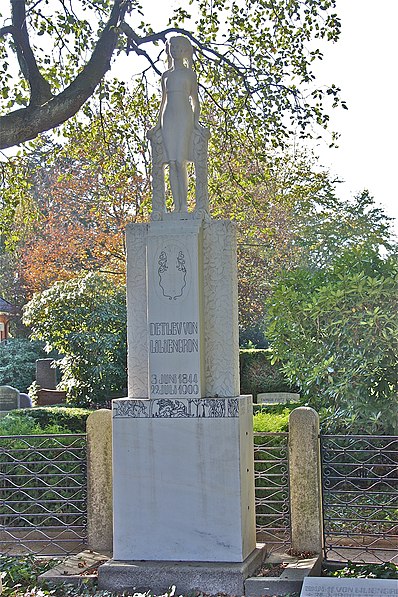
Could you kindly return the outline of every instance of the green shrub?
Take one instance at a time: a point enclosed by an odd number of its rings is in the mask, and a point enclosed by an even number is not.
[[[43,348],[44,344],[38,341],[30,341],[24,338],[10,339],[5,342],[0,343],[0,385],[9,385],[15,387],[21,392],[26,392],[29,387],[35,378],[36,364],[36,359],[48,358],[49,355],[45,353]]]
[[[68,400],[78,406],[85,406],[106,401],[112,396],[124,395],[127,382],[126,304],[125,297],[125,288],[116,286],[113,281],[98,273],[93,272],[70,280],[57,282],[44,292],[35,294],[24,308],[23,322],[32,329],[32,338],[46,342],[47,346],[65,356],[57,362],[62,373],[62,378],[59,388],[67,391]]]
[[[28,595],[32,594],[25,592],[35,584],[37,576],[45,572],[55,566],[59,562],[56,560],[45,560],[36,558],[32,556],[19,557],[2,555],[0,557],[0,573],[2,577],[3,588],[2,597],[15,597],[18,595]],[[33,589],[32,595],[50,595],[48,591],[41,593],[37,592]]]
[[[21,426],[24,420],[29,419],[33,421],[40,429],[47,429],[54,425],[65,430],[70,433],[84,433],[86,428],[86,422],[87,418],[92,411],[88,409],[59,406],[52,407],[41,407],[29,409],[23,409],[16,411],[12,411],[13,418],[21,420]]]
[[[376,564],[374,563],[360,564],[348,562],[347,566],[329,574],[329,576],[348,578],[370,578],[393,579],[398,579],[398,565],[391,562],[390,563]]]
[[[298,390],[289,383],[287,379],[277,365],[272,365],[269,356],[269,351],[265,349],[240,349],[240,380],[241,394],[252,394],[255,401],[258,393],[267,392],[294,392]]]
[[[264,410],[260,410],[256,412],[253,418],[253,428],[255,432],[270,432],[275,433],[288,431],[288,423],[290,412],[293,409],[285,406],[282,412],[278,414],[267,412]]]
[[[7,415],[0,419],[0,436],[25,435],[55,434],[70,433],[70,432],[67,428],[55,423],[53,423],[42,426],[39,423],[29,416],[20,417],[17,413],[19,411],[12,411]]]

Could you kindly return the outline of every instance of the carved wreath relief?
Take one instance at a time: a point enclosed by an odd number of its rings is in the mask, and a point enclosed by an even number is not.
[[[157,274],[157,280],[154,286],[158,288],[158,293],[161,298],[165,298],[169,300],[176,300],[184,296],[188,291],[189,267],[189,256],[184,248],[174,246],[168,246],[161,249],[157,256],[154,269]]]

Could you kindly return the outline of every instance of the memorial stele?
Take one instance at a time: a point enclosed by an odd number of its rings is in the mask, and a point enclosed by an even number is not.
[[[99,587],[116,590],[143,586],[154,591],[164,591],[175,583],[179,592],[196,590],[213,593],[243,594],[243,581],[261,563],[262,549],[256,549],[252,420],[252,396],[240,396],[237,292],[236,227],[231,221],[210,219],[208,207],[207,172],[207,145],[210,134],[199,122],[200,111],[197,79],[192,67],[192,47],[187,37],[175,36],[167,44],[169,67],[162,76],[162,100],[157,125],[148,133],[152,154],[153,207],[151,222],[127,225],[128,397],[113,400],[114,558],[99,569]],[[195,164],[195,208],[188,212],[188,162]],[[165,174],[167,166],[174,207],[171,212],[166,209]]]

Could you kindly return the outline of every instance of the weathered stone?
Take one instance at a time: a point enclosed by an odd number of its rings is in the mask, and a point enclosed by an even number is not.
[[[321,574],[322,556],[307,559],[303,559],[285,554],[279,554],[274,552],[264,560],[264,566],[267,562],[275,564],[277,563],[288,562],[287,566],[279,577],[274,577],[270,576],[264,577],[250,577],[245,580],[245,597],[261,597],[265,595],[282,596],[300,591],[304,580],[308,576],[316,576]]]
[[[24,393],[20,393],[20,408],[31,408],[32,406],[32,401],[28,394]]]
[[[126,590],[145,591],[150,589],[153,594],[164,594],[172,585],[176,586],[176,595],[186,594],[197,591],[213,595],[220,593],[232,595],[244,595],[244,580],[260,566],[264,556],[264,546],[258,546],[243,563],[179,562],[161,561],[157,562],[149,561],[117,561],[111,560],[99,568],[99,575],[98,579],[100,588],[116,591]]]
[[[37,406],[48,406],[62,404],[66,402],[66,392],[61,390],[40,389],[37,393]]]
[[[322,508],[319,441],[319,417],[314,409],[307,407],[299,407],[291,412],[289,419],[289,464],[290,486],[291,518],[292,548],[293,552],[312,552],[318,554],[322,551]]]
[[[296,393],[282,392],[272,392],[268,393],[261,393],[257,394],[257,403],[262,404],[282,404],[292,402],[298,402],[300,399],[300,394]]]
[[[87,481],[88,485],[87,502],[87,539],[89,547],[94,551],[102,553],[111,553],[113,538],[113,509],[112,486],[112,421],[111,410],[101,409],[90,414],[87,420]]]
[[[38,359],[36,362],[36,381],[40,388],[45,389],[55,390],[57,386],[57,379],[56,368],[53,367],[54,359],[48,358],[44,359]]]
[[[153,389],[167,397],[178,397],[167,382],[169,378],[173,382],[173,376],[197,376],[200,368],[201,384],[191,382],[193,397],[212,396],[226,397],[239,395],[239,359],[236,250],[236,225],[227,221],[204,221],[199,232],[198,221],[173,221],[148,224],[131,224],[126,229],[127,265],[128,358],[129,398],[143,398],[159,395],[151,391],[148,369],[156,376],[156,382],[164,379],[166,383],[156,383]],[[177,366],[165,363],[162,377],[155,371],[155,360],[162,355],[159,351],[175,347],[175,341],[191,342],[181,347],[190,348],[193,340],[197,343],[198,349],[204,351],[195,364],[195,370],[181,369],[183,358],[199,356],[195,351],[186,354],[179,352],[174,355],[181,364],[179,371]],[[186,274],[182,291],[171,294],[159,276],[159,269],[176,270],[180,251],[184,255]],[[195,334],[182,334],[178,329],[184,325],[195,325]],[[157,237],[163,238],[165,250],[161,260]],[[164,360],[171,361],[172,355],[163,352]],[[152,356],[154,365],[150,364]]]
[[[0,413],[5,414],[9,411],[15,409],[20,409],[20,393],[17,389],[10,386],[0,386]]]

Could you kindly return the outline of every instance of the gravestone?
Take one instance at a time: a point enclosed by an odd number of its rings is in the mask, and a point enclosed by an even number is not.
[[[390,579],[375,579],[351,578],[305,577],[300,595],[302,597],[339,597],[343,596],[368,597],[398,597],[398,581]]]
[[[0,415],[6,415],[9,411],[20,408],[20,392],[16,389],[10,386],[0,386]]]
[[[32,406],[32,401],[28,394],[24,393],[20,393],[20,408],[31,408]]]
[[[48,358],[44,359],[38,359],[36,362],[36,381],[40,388],[46,389],[55,390],[57,386],[57,375],[56,368],[53,367],[54,359]]]
[[[284,392],[271,392],[267,393],[261,393],[257,394],[257,403],[260,404],[270,405],[275,404],[283,404],[293,402],[298,402],[300,399],[300,394],[296,393]]]
[[[202,176],[207,170],[206,144],[201,143],[192,151],[196,136],[192,129],[194,123],[188,91],[193,89],[193,105],[197,100],[194,73],[181,62],[190,42],[179,35],[171,40],[172,58],[179,65],[174,79],[174,67],[165,74],[168,80],[164,93],[181,88],[181,92],[163,98],[164,111],[151,135],[153,155],[156,159],[156,178],[153,182],[153,209],[150,223],[129,224],[126,231],[127,275],[128,397],[113,400],[113,496],[114,530],[113,559],[99,568],[99,586],[104,589],[121,590],[133,587],[145,587],[155,592],[167,590],[174,583],[180,593],[198,590],[208,593],[244,594],[244,580],[262,563],[263,551],[256,547],[255,525],[252,396],[240,396],[237,290],[236,226],[233,222],[211,220],[206,201],[198,200],[192,213],[187,211],[185,162],[194,161],[200,193],[206,193]],[[165,211],[163,167],[168,163],[175,210]],[[184,105],[168,112],[169,101]]]

